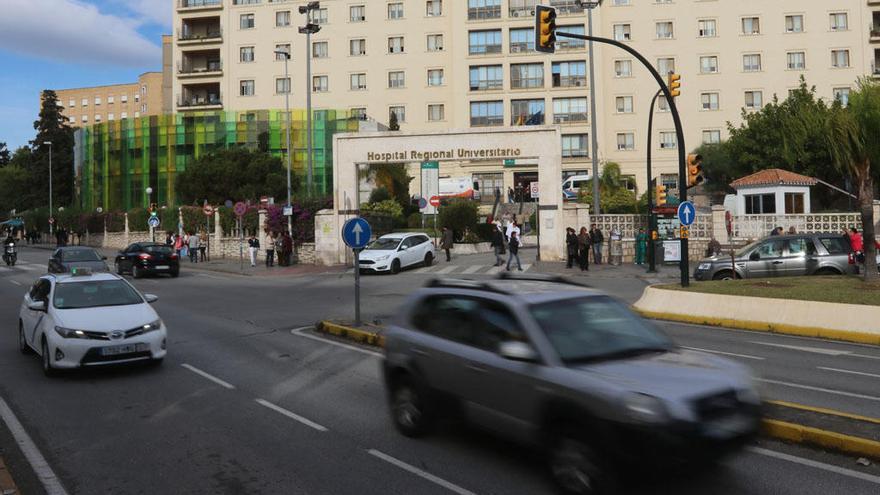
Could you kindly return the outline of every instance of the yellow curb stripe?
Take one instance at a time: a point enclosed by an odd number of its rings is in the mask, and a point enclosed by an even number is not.
[[[385,343],[385,337],[375,332],[355,328],[331,322],[326,321],[319,323],[317,330],[348,340],[376,347],[384,348]]]
[[[784,407],[819,413],[850,419],[877,424],[880,424],[880,418],[875,418],[857,415],[829,409],[782,401],[764,401],[767,403]]]
[[[805,426],[776,420],[764,419],[763,424],[763,429],[766,435],[778,439],[796,443],[808,444],[825,448],[848,454],[880,459],[880,442]]]
[[[729,329],[738,329],[826,339],[865,344],[880,345],[880,335],[812,327],[804,327],[791,325],[720,318],[648,311],[632,308],[643,317],[661,320],[701,325],[714,326]]]
[[[0,493],[12,495],[16,495],[21,493],[18,489],[14,481],[11,476],[11,474],[7,468],[2,457],[0,457]]]

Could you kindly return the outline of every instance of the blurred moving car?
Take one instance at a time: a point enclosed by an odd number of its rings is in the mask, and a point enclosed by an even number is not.
[[[749,369],[729,360],[680,348],[656,327],[611,298],[563,279],[503,276],[491,281],[435,280],[413,295],[385,334],[385,358],[382,365],[393,422],[402,434],[413,437],[425,434],[444,412],[461,413],[469,420],[502,435],[547,449],[550,471],[564,492],[581,494],[602,493],[613,483],[612,468],[620,464],[646,460],[653,465],[664,462],[715,459],[740,447],[758,433],[761,403]]]
[[[48,262],[48,273],[68,273],[72,267],[86,268],[94,272],[108,272],[109,268],[106,262],[107,257],[102,255],[96,249],[89,247],[72,246],[57,248],[53,253]]]
[[[371,243],[360,253],[359,262],[360,271],[387,272],[398,274],[402,269],[416,265],[431,266],[436,256],[435,247],[429,236],[423,233],[392,233],[380,237]]]
[[[153,243],[134,243],[118,253],[115,260],[115,270],[117,274],[122,275],[127,272],[131,273],[134,278],[141,278],[147,275],[168,274],[172,277],[178,277],[180,268],[179,257],[171,247],[163,244]]]
[[[111,273],[93,273],[87,269],[74,267],[69,275],[46,275],[37,280],[25,295],[20,308],[18,327],[20,351],[25,354],[35,351],[41,356],[43,371],[48,376],[55,374],[56,370],[145,361],[160,363],[167,353],[166,345],[167,331],[162,321],[150,305],[158,298],[149,294],[143,295],[124,279]]]
[[[791,235],[772,236],[752,243],[736,251],[732,260],[729,254],[721,254],[701,260],[694,274],[694,278],[699,281],[814,275],[835,275],[855,273],[856,269],[850,262],[851,247],[848,238],[839,234],[797,234]]]

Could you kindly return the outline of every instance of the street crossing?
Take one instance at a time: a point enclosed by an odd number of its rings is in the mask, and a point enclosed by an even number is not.
[[[496,266],[482,264],[460,265],[447,265],[439,263],[429,267],[422,267],[403,271],[402,274],[435,275],[442,275],[446,276],[457,275],[494,275],[506,270],[506,266],[494,267]],[[522,266],[523,273],[529,271],[533,265],[525,263]],[[346,273],[353,273],[355,269],[351,268]]]

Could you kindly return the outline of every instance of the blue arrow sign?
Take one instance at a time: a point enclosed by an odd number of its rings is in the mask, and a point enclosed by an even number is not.
[[[152,216],[148,219],[148,226],[155,229],[159,227],[160,225],[160,220],[158,217]]]
[[[696,212],[695,207],[693,203],[689,201],[685,201],[680,204],[677,211],[677,215],[680,222],[683,226],[689,226],[693,224],[696,216]]]
[[[354,249],[362,249],[369,243],[372,235],[372,231],[368,222],[362,218],[358,217],[348,220],[344,225],[342,231],[343,240],[346,245]]]

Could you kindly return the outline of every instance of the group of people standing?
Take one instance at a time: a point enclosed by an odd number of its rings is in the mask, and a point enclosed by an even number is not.
[[[576,232],[574,228],[568,227],[566,233],[567,268],[573,268],[576,262],[581,271],[589,271],[590,255],[592,253],[594,264],[602,264],[602,248],[605,241],[604,234],[596,225],[592,225],[589,232],[586,227],[581,227],[580,231]]]
[[[203,232],[185,232],[181,235],[173,232],[167,232],[165,242],[165,244],[172,247],[180,258],[189,258],[190,262],[195,263],[207,261],[207,235]]]
[[[275,266],[275,259],[277,254],[278,266],[290,266],[293,252],[293,239],[286,231],[281,234],[274,232],[267,232],[265,251],[265,263],[266,267],[271,267]],[[251,266],[255,268],[257,260],[257,254],[261,247],[259,239],[253,234],[248,238],[248,248]]]
[[[505,261],[502,255],[509,253],[506,263],[506,270],[510,271],[513,260],[516,260],[517,270],[522,271],[521,263],[518,251],[522,244],[520,227],[515,220],[511,220],[505,228],[498,220],[494,222],[495,227],[491,242],[497,262],[492,266],[497,267],[504,265]]]

